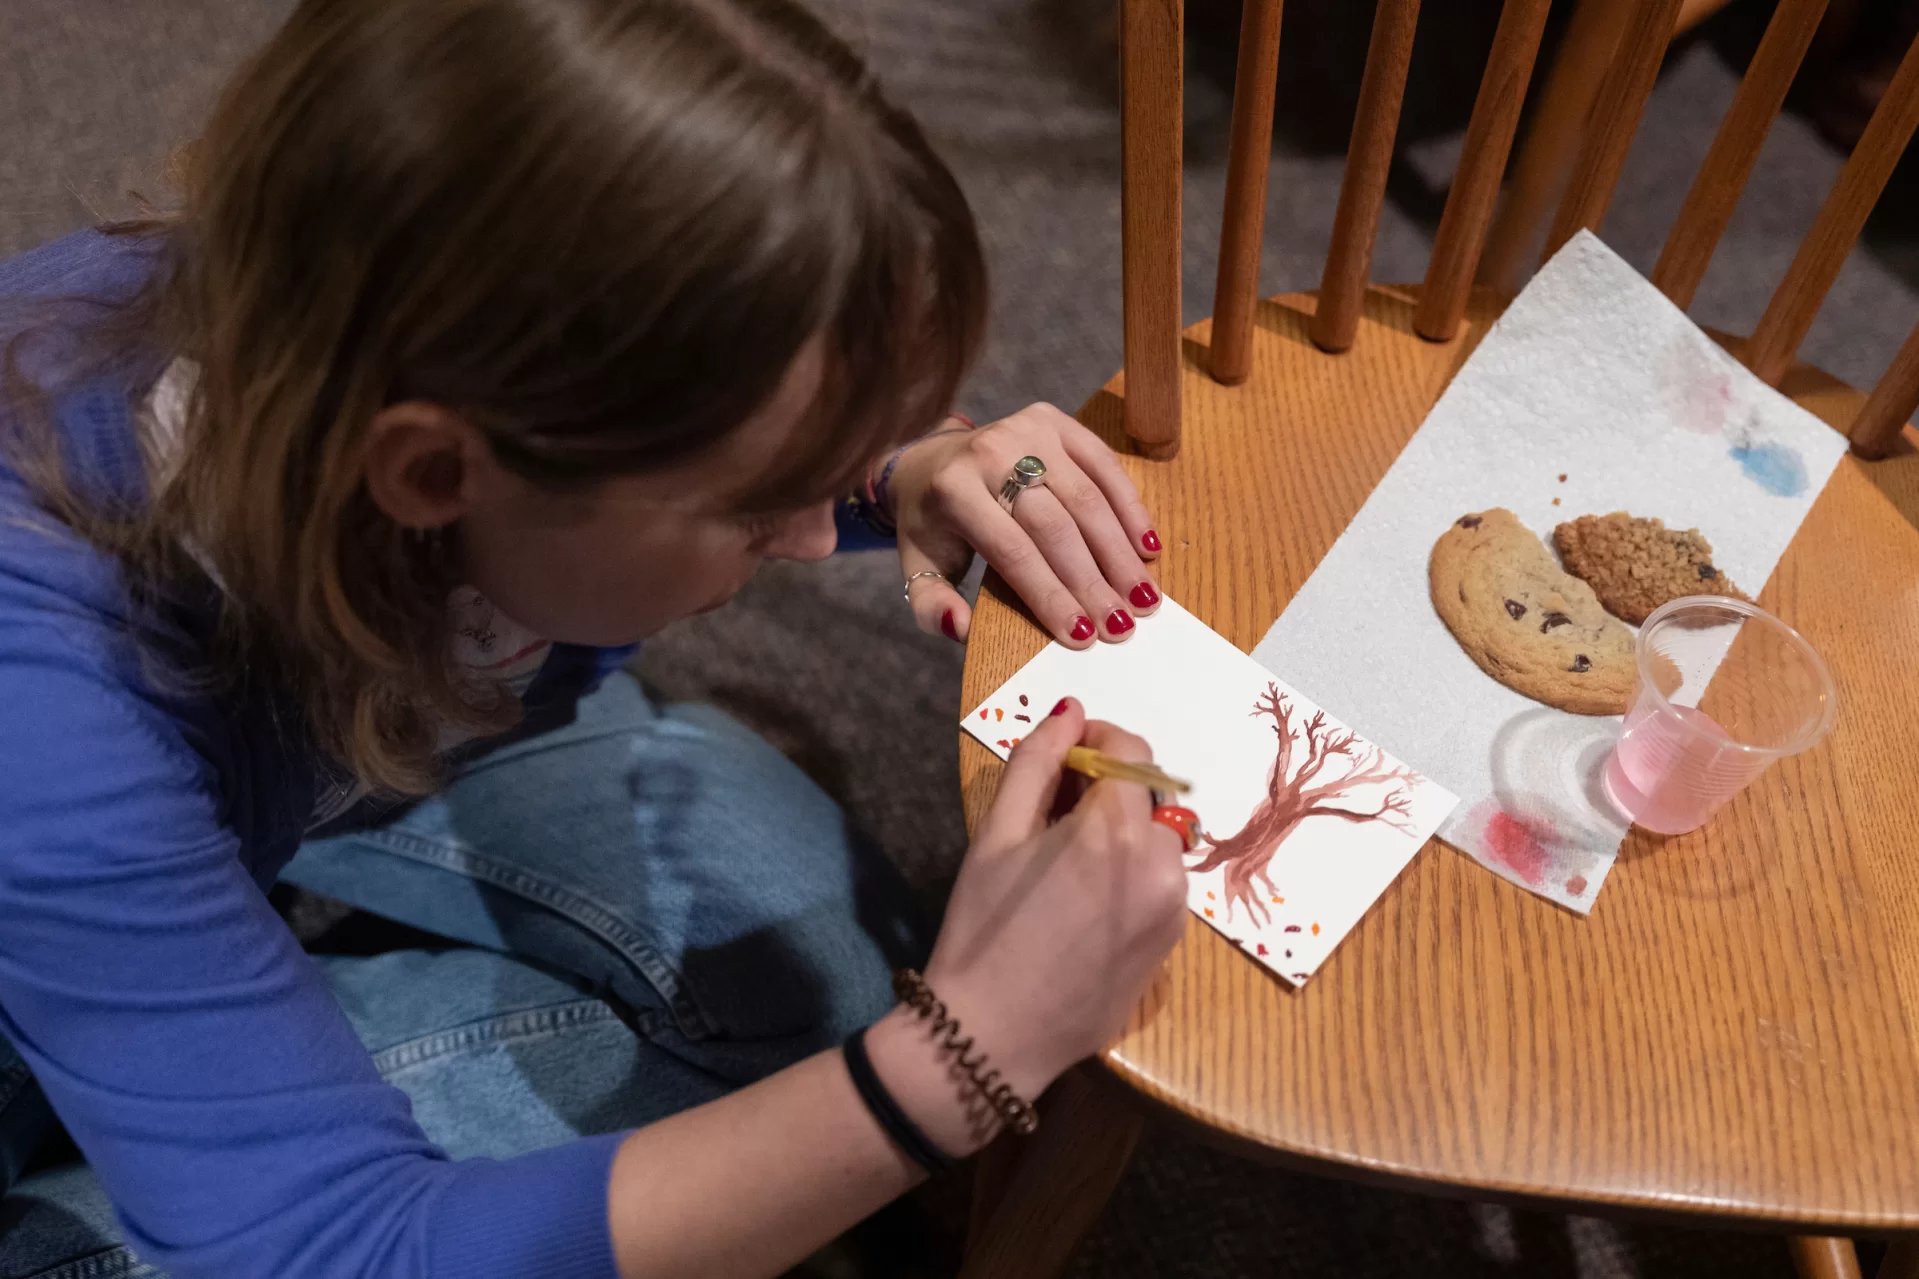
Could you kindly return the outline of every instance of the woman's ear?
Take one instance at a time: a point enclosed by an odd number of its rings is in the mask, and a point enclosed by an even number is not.
[[[431,529],[449,526],[466,514],[470,503],[474,463],[485,442],[471,423],[444,407],[426,401],[405,401],[382,409],[372,421],[364,474],[369,492],[377,506],[400,527],[411,529]]]

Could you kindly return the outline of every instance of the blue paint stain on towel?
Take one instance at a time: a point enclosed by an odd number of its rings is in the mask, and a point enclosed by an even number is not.
[[[1731,448],[1727,454],[1741,466],[1746,476],[1767,492],[1775,496],[1792,497],[1804,493],[1808,486],[1808,476],[1802,459],[1798,453],[1785,445],[1748,440]]]

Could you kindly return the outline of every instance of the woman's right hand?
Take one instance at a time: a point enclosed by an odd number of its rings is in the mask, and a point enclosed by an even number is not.
[[[1030,1101],[1073,1063],[1097,1053],[1117,1035],[1162,961],[1184,932],[1186,888],[1181,839],[1151,818],[1151,795],[1138,784],[1061,777],[1066,750],[1081,742],[1115,757],[1143,763],[1152,757],[1144,741],[1110,724],[1087,721],[1080,703],[1068,698],[1014,748],[993,806],[979,827],[957,880],[926,974],[928,984],[1018,1095]],[[1054,813],[1077,792],[1077,801],[1055,821]]]
[[[1149,794],[1138,785],[1061,777],[1064,755],[1077,742],[1140,763],[1151,757],[1143,741],[1110,725],[1086,722],[1080,705],[1068,700],[1017,746],[959,875],[926,975],[928,983],[1001,1078],[1021,1097],[1032,1101],[1065,1069],[1110,1043],[1184,927],[1185,878],[1180,838],[1151,820]],[[828,1050],[715,1101],[642,1128],[625,1138],[615,1159],[608,1198],[616,1253],[626,1274],[773,1274],[912,1185],[923,1173],[906,1146],[888,1136],[894,1125],[871,1112],[842,1054]],[[936,1147],[957,1158],[980,1148],[997,1126],[927,1020],[901,1005],[863,1033],[868,1059],[892,1101]]]

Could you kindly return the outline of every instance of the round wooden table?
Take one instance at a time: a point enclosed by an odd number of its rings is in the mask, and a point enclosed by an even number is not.
[[[1912,432],[1885,462],[1843,460],[1758,600],[1799,628],[1828,659],[1841,692],[1837,728],[1822,746],[1776,766],[1700,831],[1669,839],[1633,832],[1590,917],[1582,919],[1503,881],[1436,839],[1416,857],[1304,989],[1292,991],[1195,920],[1103,1065],[1155,1111],[1245,1154],[1415,1189],[1607,1210],[1698,1215],[1848,1235],[1919,1229],[1919,461]],[[1307,340],[1310,294],[1260,304],[1250,380],[1221,387],[1204,373],[1209,324],[1187,330],[1182,451],[1169,463],[1124,457],[1166,544],[1157,575],[1165,591],[1245,651],[1255,644],[1360,507],[1496,313],[1478,296],[1456,341],[1433,345],[1412,333],[1414,289],[1373,288],[1357,344],[1346,354],[1322,353]],[[972,623],[963,704],[975,705],[1048,641],[1002,584],[990,576]],[[1021,1176],[1028,1234],[1079,1228],[1048,1196],[1103,1196],[1119,1172],[1084,1165],[1125,1159],[1131,1139],[1056,1164],[1079,1170],[1071,1188]],[[1841,429],[1863,397],[1804,365],[1781,389]],[[963,734],[961,772],[970,824],[990,803],[1001,764]],[[1090,399],[1078,416],[1122,452],[1123,373]],[[1053,1128],[1056,1142],[1093,1142],[1111,1114],[1095,1106]],[[1418,671],[1380,671],[1417,697]]]

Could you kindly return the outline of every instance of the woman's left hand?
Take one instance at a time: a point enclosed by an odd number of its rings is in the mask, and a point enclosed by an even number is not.
[[[1050,404],[1039,403],[982,428],[932,435],[908,448],[896,461],[889,485],[910,602],[921,630],[963,640],[970,630],[971,608],[947,580],[912,575],[928,571],[957,577],[976,548],[1025,601],[1039,621],[1060,643],[1076,648],[1128,639],[1137,616],[1153,613],[1161,598],[1147,566],[1161,548],[1142,500],[1112,452],[1095,434]],[[1021,491],[1009,513],[998,497],[1016,462],[1028,455],[1039,458],[1047,467],[1043,482]]]

